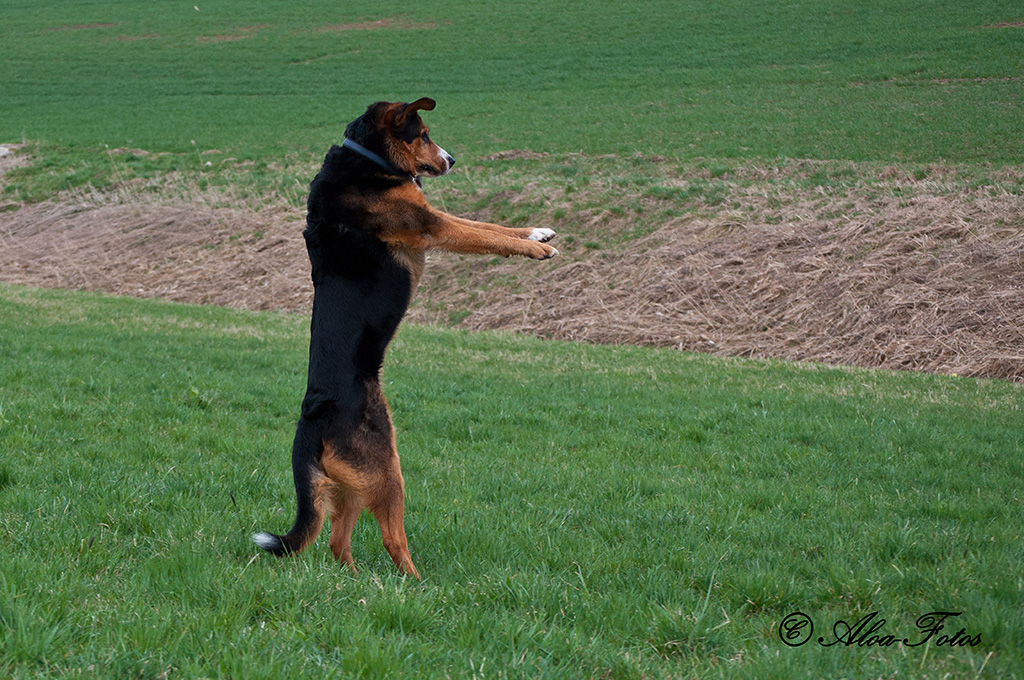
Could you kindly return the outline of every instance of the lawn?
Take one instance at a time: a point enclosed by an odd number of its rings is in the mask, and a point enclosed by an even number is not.
[[[289,449],[305,381],[309,318],[0,285],[0,677],[281,678],[1023,677],[1024,434],[1021,387],[1007,382],[710,357],[668,350],[578,345],[510,335],[403,326],[390,351],[383,376],[394,414],[407,488],[406,529],[422,583],[397,577],[371,518],[363,517],[353,538],[357,577],[334,564],[324,539],[293,560],[264,555],[248,539],[253,530],[286,530],[293,512]],[[722,179],[817,158],[825,174],[800,176],[809,190],[836,180],[828,169],[897,167],[908,176],[974,178],[994,192],[1021,193],[1018,167],[1024,157],[1024,10],[1007,2],[674,1],[470,4],[462,0],[409,3],[98,2],[5,3],[0,31],[0,143],[20,143],[28,161],[0,176],[0,212],[114,187],[145,197],[180,185],[299,206],[319,158],[370,101],[433,96],[439,109],[424,116],[436,140],[462,159],[453,206],[525,221],[537,206],[516,202],[538,168],[572,191],[600,185],[557,208],[553,219],[571,221],[611,195],[620,214],[640,213],[636,195],[666,203],[622,233],[579,236],[584,249],[649,233],[700,196],[702,209],[729,208]],[[688,181],[665,186],[649,177],[646,160],[658,160]]]
[[[626,677],[979,677],[1022,677],[1019,644],[1024,635],[1020,574],[1024,512],[1016,482],[1023,473],[1020,387],[1003,382],[704,357],[674,351],[575,345],[514,336],[404,327],[391,350],[385,372],[407,483],[407,530],[422,583],[400,579],[384,551],[374,521],[364,516],[353,537],[358,577],[336,566],[323,539],[297,558],[282,560],[263,554],[248,541],[251,531],[287,529],[293,507],[288,448],[304,385],[306,324],[304,316],[245,312],[2,285],[0,299],[0,540],[7,547],[0,578],[0,675],[7,677]],[[815,639],[798,648],[782,643],[779,626],[794,611],[812,617]],[[918,619],[935,611],[960,612],[923,646],[883,646],[885,634],[917,643],[928,636]],[[870,636],[842,628],[874,613],[887,622]],[[961,631],[972,647],[936,643]]]
[[[440,105],[429,121],[446,149],[478,156],[506,149],[744,159],[805,158],[870,161],[1018,163],[1023,156],[1024,34],[1021,11],[997,0],[973,2],[799,1],[782,6],[744,0],[626,3],[609,0],[555,4],[518,0],[491,6],[444,0],[421,6],[359,1],[336,7],[306,2],[138,3],[122,0],[103,3],[18,3],[5,8],[0,53],[5,72],[0,110],[0,141],[41,141],[50,155],[79,161],[106,148],[129,147],[183,155],[178,164],[187,167],[198,151],[219,150],[229,157],[272,162],[289,153],[318,156],[371,100],[433,96]]]

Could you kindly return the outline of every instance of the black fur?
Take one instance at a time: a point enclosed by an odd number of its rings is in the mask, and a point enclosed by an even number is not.
[[[292,467],[298,501],[294,525],[285,536],[260,532],[252,537],[262,548],[279,555],[301,551],[317,537],[329,513],[331,521],[330,547],[336,558],[352,566],[351,531],[364,507],[376,517],[386,549],[401,572],[420,578],[411,558],[403,525],[404,485],[389,412],[380,384],[380,373],[387,347],[405,313],[429,249],[438,248],[464,253],[518,255],[544,260],[558,254],[556,249],[535,240],[538,235],[550,238],[550,230],[516,229],[458,218],[431,207],[417,187],[419,174],[439,175],[450,170],[453,159],[428,139],[426,127],[415,112],[434,109],[434,100],[425,97],[410,103],[377,102],[347,128],[346,133],[351,142],[331,148],[310,188],[305,239],[311,264],[314,293],[307,387],[292,449]]]
[[[410,273],[390,256],[386,244],[360,227],[358,215],[349,213],[337,198],[345,187],[355,182],[374,191],[406,181],[374,171],[380,168],[348,149],[333,145],[326,157],[322,168],[309,187],[307,227],[303,233],[311,263],[314,291],[307,385],[292,451],[292,466],[298,504],[295,522],[287,536],[275,536],[277,544],[260,544],[270,552],[278,555],[295,551],[305,542],[301,539],[318,529],[312,480],[317,471],[324,441],[336,441],[340,433],[353,432],[361,419],[367,424],[368,393],[378,383],[385,352],[408,306],[413,286]],[[348,461],[358,467],[361,462],[358,449],[350,451]],[[380,438],[390,440],[391,432],[381,433]]]

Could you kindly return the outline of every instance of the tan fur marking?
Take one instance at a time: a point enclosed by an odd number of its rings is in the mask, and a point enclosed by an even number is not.
[[[322,461],[327,481],[318,488],[318,498],[324,497],[323,506],[330,508],[332,526],[330,544],[335,557],[355,570],[351,549],[351,535],[362,509],[368,507],[378,521],[385,547],[399,570],[418,579],[420,575],[413,564],[404,531],[404,481],[402,477],[397,453],[392,449],[388,460],[379,462],[366,471],[355,468],[332,450],[325,449]]]
[[[391,245],[389,249],[393,258],[400,265],[409,271],[411,278],[411,287],[413,294],[417,287],[425,266],[425,253],[423,249],[417,249],[395,245]]]
[[[393,255],[396,250],[423,251],[435,248],[454,252],[476,254],[519,255],[543,260],[557,253],[551,246],[526,238],[533,232],[529,229],[512,229],[498,225],[459,218],[436,209],[428,203],[420,190],[410,182],[387,190],[379,203],[388,207],[388,211],[366,210],[367,216],[379,238],[392,245]],[[413,270],[414,278],[418,280],[419,272]]]
[[[338,491],[354,494],[361,497],[366,495],[378,482],[377,475],[371,473],[359,471],[349,464],[332,450],[325,450],[321,462],[330,487],[333,487],[328,491],[333,495]]]

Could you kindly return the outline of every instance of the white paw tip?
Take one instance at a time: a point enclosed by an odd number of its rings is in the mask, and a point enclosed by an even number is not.
[[[545,228],[535,228],[528,238],[529,240],[540,241],[546,241],[552,238],[556,234],[553,230]]]

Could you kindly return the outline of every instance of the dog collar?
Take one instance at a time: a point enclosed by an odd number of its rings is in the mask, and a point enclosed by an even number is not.
[[[349,138],[345,138],[341,146],[347,148],[375,163],[385,170],[392,174],[400,176],[409,176],[417,186],[421,186],[418,175],[411,175],[396,168],[383,157],[367,149]]]

